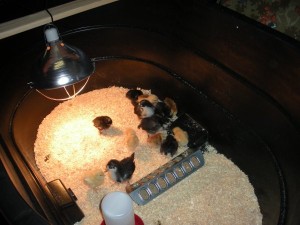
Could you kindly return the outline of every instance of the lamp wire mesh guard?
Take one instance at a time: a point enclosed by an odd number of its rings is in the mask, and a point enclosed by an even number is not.
[[[90,75],[94,72],[95,68],[94,62],[89,58],[79,49],[64,43],[59,34],[57,27],[52,24],[47,24],[44,28],[44,35],[46,43],[46,49],[44,54],[39,61],[36,66],[29,85],[37,90],[42,95],[52,100],[58,100],[58,101],[71,99],[81,92],[87,83]]]

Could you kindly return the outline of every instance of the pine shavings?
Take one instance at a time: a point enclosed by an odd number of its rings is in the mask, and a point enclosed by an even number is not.
[[[106,164],[112,157],[119,160],[130,155],[134,149],[135,153],[136,169],[130,182],[135,182],[170,160],[170,157],[160,154],[158,146],[148,143],[148,135],[142,130],[137,128],[140,122],[138,118],[133,112],[133,106],[125,96],[128,89],[114,86],[113,87],[96,90],[80,95],[73,99],[62,103],[55,108],[40,124],[34,148],[36,163],[41,172],[46,180],[50,181],[58,178],[62,180],[66,187],[70,187],[78,198],[77,203],[86,216],[75,225],[91,225],[100,224],[102,219],[99,209],[99,204],[104,195],[113,191],[124,191],[126,184],[114,183],[105,172],[103,177],[96,171],[104,171]],[[173,187],[144,206],[134,205],[134,210],[143,220],[146,225],[168,225],[172,224],[193,225],[203,224],[208,225],[241,225],[262,225],[262,217],[256,196],[247,176],[232,162],[211,146],[204,155],[206,165]],[[106,115],[112,118],[113,125],[102,134],[93,125],[92,120],[99,115]],[[128,129],[132,130],[138,138],[133,148],[127,148],[125,134]],[[150,90],[139,89],[146,94],[151,94]],[[84,178],[89,177],[90,186],[85,183]],[[180,148],[178,154],[186,149]]]

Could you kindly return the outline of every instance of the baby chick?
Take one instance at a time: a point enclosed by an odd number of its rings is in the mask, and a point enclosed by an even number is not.
[[[115,159],[113,159],[108,162],[106,167],[113,181],[119,182],[128,181],[132,176],[135,170],[134,153],[132,153],[130,157],[127,157],[119,161]]]
[[[170,98],[166,97],[164,100],[164,103],[169,107],[170,111],[170,115],[171,117],[175,117],[176,116],[178,111],[177,106],[174,100]]]
[[[88,173],[84,179],[84,183],[90,187],[92,188],[96,188],[96,187],[101,185],[102,183],[103,185],[104,179],[104,174],[102,170],[95,170],[97,171],[92,171]]]
[[[130,151],[134,151],[135,149],[139,144],[139,140],[137,136],[135,131],[131,128],[129,128],[125,130],[125,139],[127,147]]]
[[[135,89],[131,89],[126,93],[126,97],[130,100],[132,101],[130,102],[134,105],[138,104],[137,103],[138,97],[141,95],[143,95],[143,92],[141,90]]]
[[[157,106],[156,105],[159,101],[159,99],[156,95],[152,94],[142,94],[144,95],[139,95],[137,101],[138,102],[142,101],[143,100],[148,100],[153,106]]]
[[[162,126],[162,122],[160,117],[156,115],[153,115],[153,116],[145,118],[143,118],[138,126],[139,130],[140,128],[144,130],[148,133],[150,134],[154,134],[163,128]]]
[[[93,121],[95,127],[99,129],[97,130],[99,130],[101,134],[102,132],[102,131],[109,128],[112,124],[112,119],[108,116],[100,116],[96,117]]]
[[[171,110],[167,104],[163,102],[159,102],[156,104],[155,111],[156,114],[161,116],[162,117],[166,118],[166,119],[171,117]]]
[[[150,117],[153,115],[154,115],[155,109],[152,103],[149,101],[145,99],[143,99],[134,106],[134,112],[140,119]]]
[[[178,143],[179,147],[186,146],[187,146],[187,145],[189,141],[188,133],[180,128],[181,127],[176,127],[172,129],[175,138]]]
[[[172,156],[177,152],[178,148],[178,143],[173,135],[174,134],[168,134],[168,135],[164,141],[163,141],[161,145],[160,150],[161,153],[166,155],[170,153],[171,157]]]
[[[160,133],[156,133],[152,135],[149,135],[147,139],[147,142],[151,145],[155,147],[160,146],[162,142],[163,138],[162,133],[158,132]]]

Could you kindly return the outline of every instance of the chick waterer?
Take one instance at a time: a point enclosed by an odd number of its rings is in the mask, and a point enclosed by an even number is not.
[[[119,224],[126,225],[144,225],[144,224],[142,220],[139,216],[134,213],[132,200],[131,199],[125,192],[121,192],[119,191],[117,192],[112,192],[107,194],[102,200],[100,204],[100,207],[104,220],[101,224],[102,225],[121,225]]]

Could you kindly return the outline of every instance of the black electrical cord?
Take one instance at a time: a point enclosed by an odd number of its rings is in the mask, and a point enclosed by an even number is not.
[[[54,21],[53,16],[49,10],[48,9],[48,0],[45,0],[44,3],[44,8],[45,10],[49,15],[51,19],[51,22],[53,25]]]
[[[49,10],[46,8],[45,11],[49,14],[51,19],[51,23],[54,23],[53,17]]]

